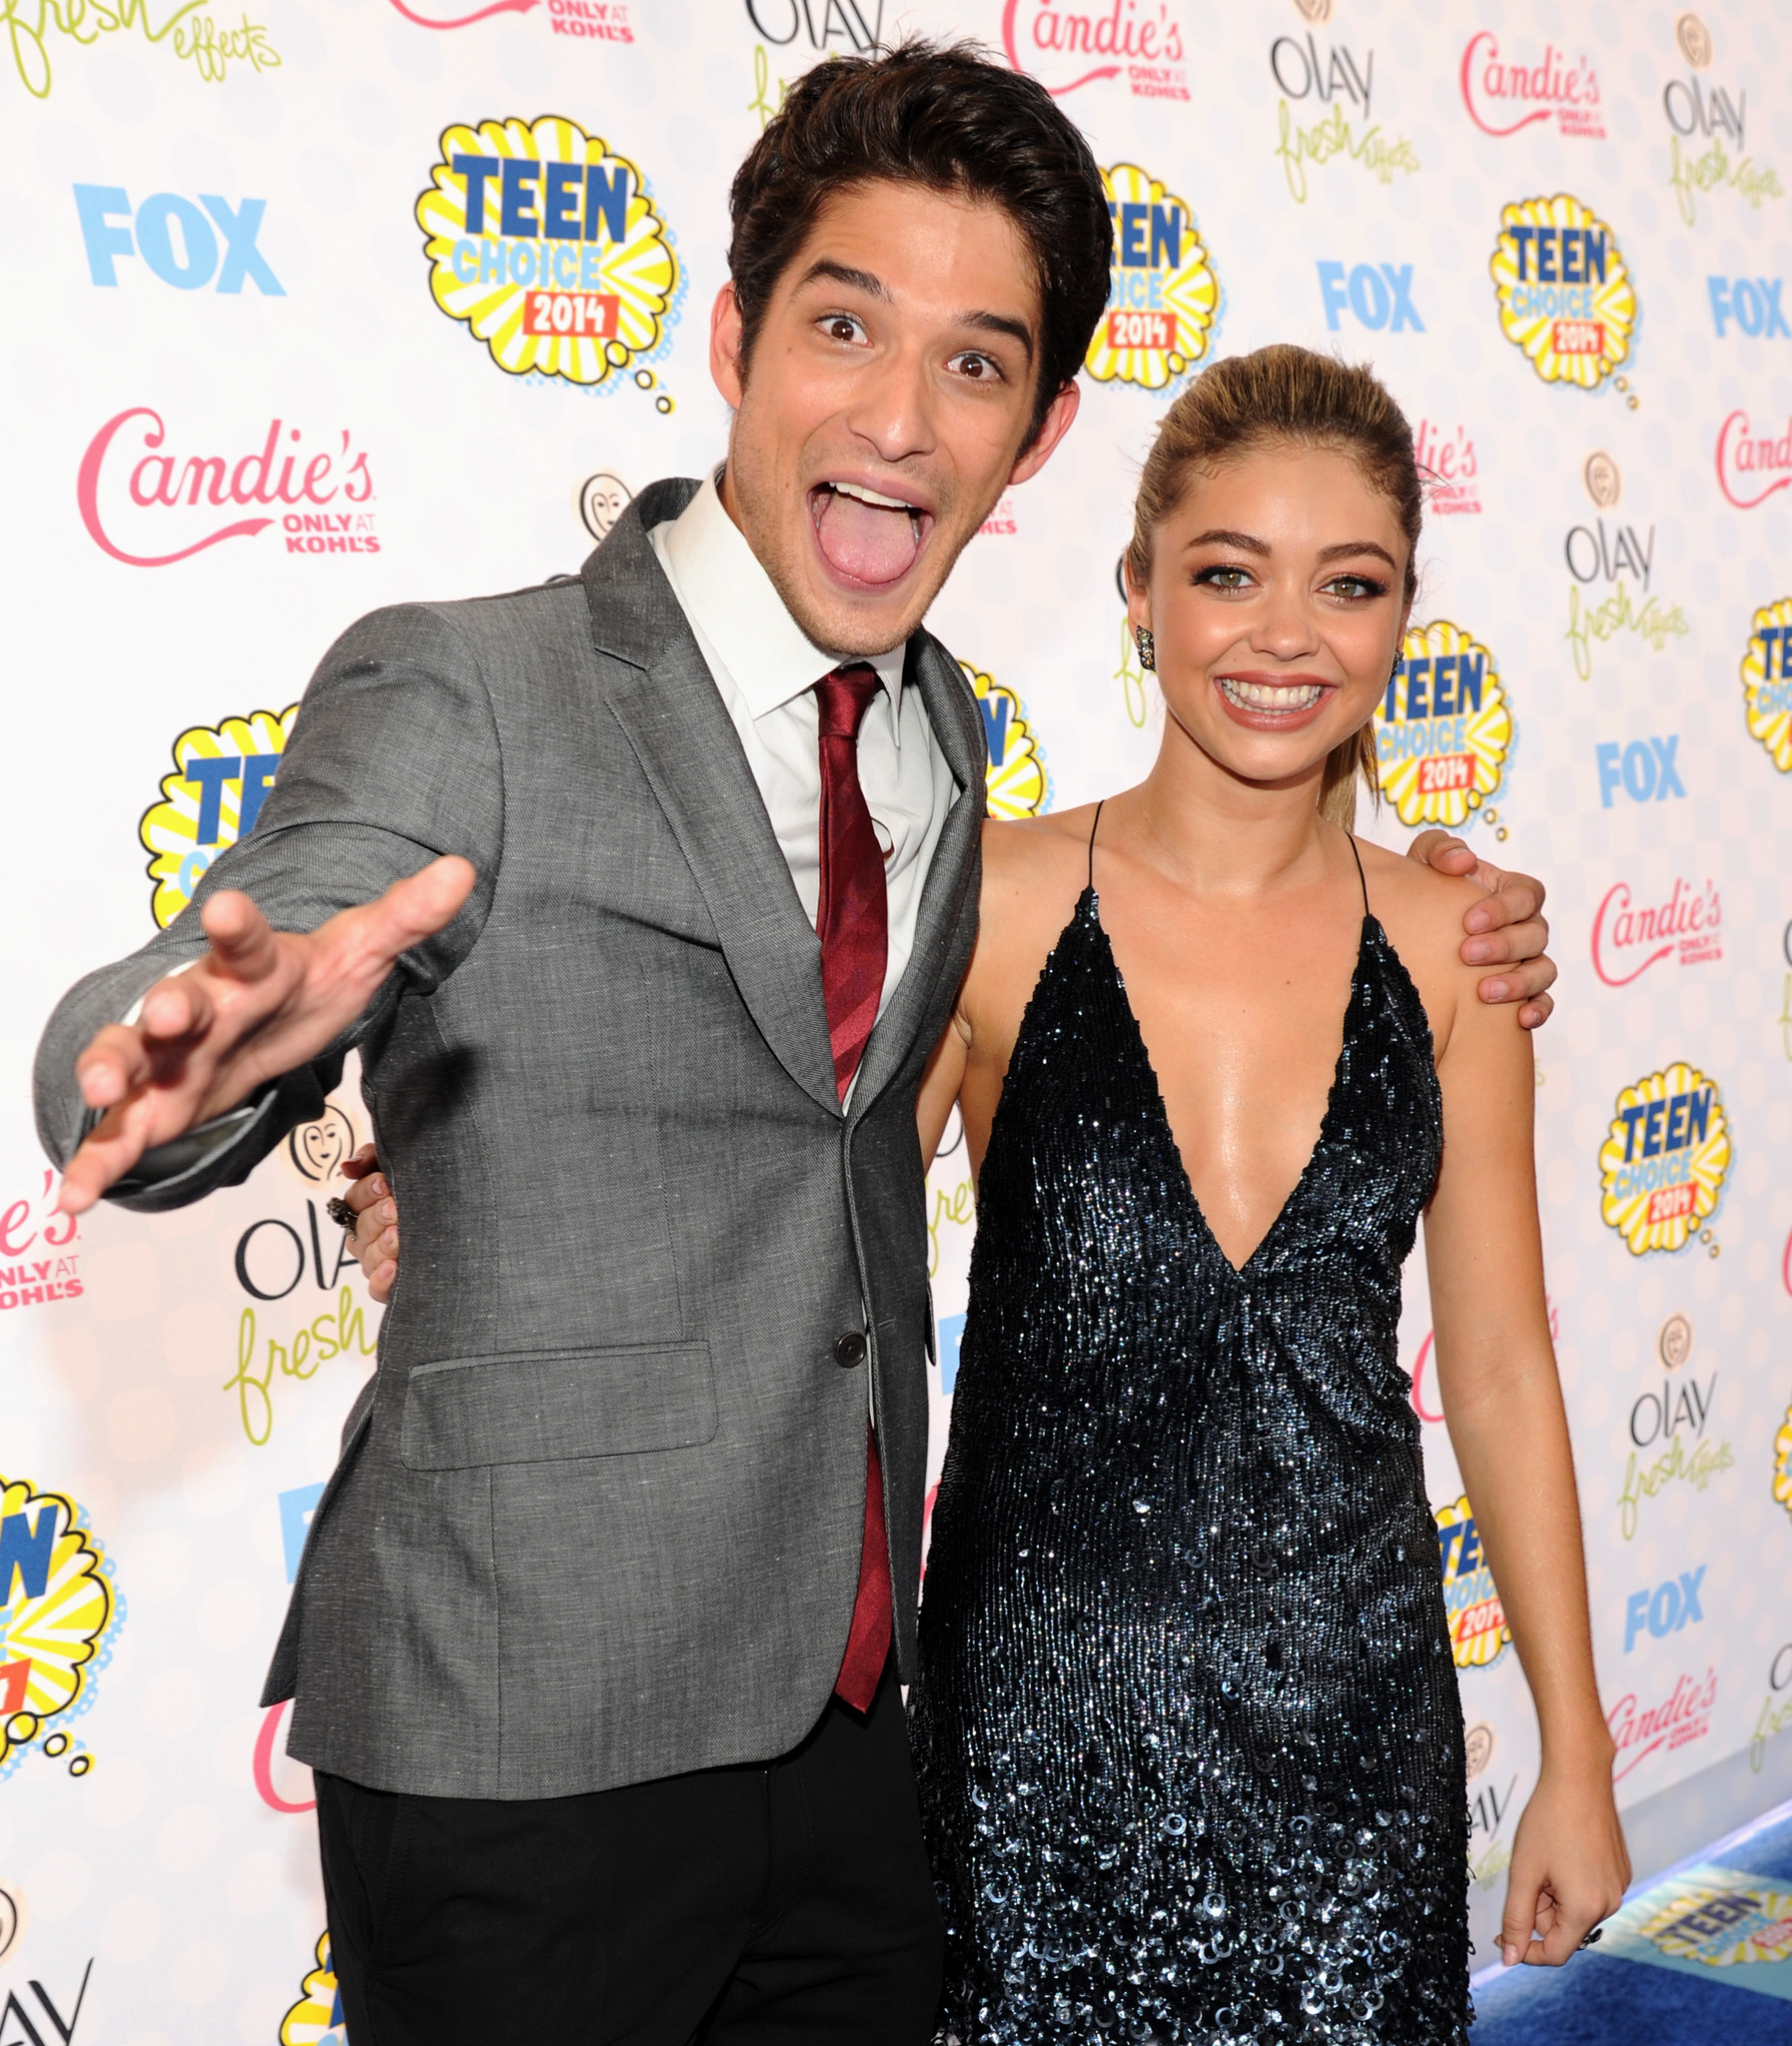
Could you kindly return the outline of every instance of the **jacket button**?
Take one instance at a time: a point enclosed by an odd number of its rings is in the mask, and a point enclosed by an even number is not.
[[[868,1348],[866,1336],[862,1331],[848,1331],[837,1338],[833,1346],[833,1356],[835,1363],[843,1368],[854,1368],[864,1362]]]

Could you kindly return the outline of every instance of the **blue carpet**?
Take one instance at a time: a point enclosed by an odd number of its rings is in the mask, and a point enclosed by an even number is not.
[[[1597,1949],[1577,1956],[1561,1969],[1490,1969],[1476,1980],[1473,2046],[1792,2046],[1792,1808],[1790,1804],[1633,1891]]]

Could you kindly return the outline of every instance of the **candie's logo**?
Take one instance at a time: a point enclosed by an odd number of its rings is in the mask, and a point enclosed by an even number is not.
[[[974,690],[983,719],[988,747],[987,800],[990,815],[1009,820],[1038,815],[1046,798],[1047,778],[1036,739],[1029,726],[1018,694],[963,660],[959,664]]]
[[[1445,1606],[1453,1661],[1458,1668],[1487,1666],[1497,1659],[1511,1639],[1500,1599],[1480,1544],[1475,1521],[1465,1496],[1435,1512]]]
[[[167,928],[187,905],[202,876],[220,851],[252,830],[276,772],[300,706],[295,702],[282,711],[261,710],[222,719],[219,727],[192,727],[174,741],[175,772],[161,781],[161,799],[147,810],[140,823],[140,840],[152,856],[147,872],[154,885],[151,910],[159,927]]]
[[[1491,652],[1468,633],[1445,619],[1406,633],[1402,653],[1374,715],[1378,782],[1403,824],[1461,825],[1500,789],[1514,735],[1509,703]]]
[[[1414,428],[1415,457],[1428,511],[1435,515],[1480,513],[1482,509],[1478,494],[1477,461],[1473,443],[1460,423],[1450,430],[1422,418]]]
[[[347,2036],[341,1996],[332,1960],[328,1930],[319,1937],[315,1953],[315,1965],[305,1975],[299,1999],[286,2013],[279,2034],[279,2046],[346,2046]]]
[[[426,237],[433,296],[441,310],[487,346],[493,363],[509,374],[559,377],[581,387],[614,389],[631,368],[645,389],[655,380],[642,367],[668,346],[681,279],[671,235],[650,201],[639,168],[567,119],[548,116],[448,128],[430,186],[417,203],[416,218]]]
[[[1575,197],[1561,194],[1512,203],[1502,209],[1500,232],[1488,267],[1495,284],[1502,332],[1525,356],[1540,379],[1594,389],[1627,360],[1638,311],[1635,296],[1614,232]]]
[[[1599,1157],[1603,1221],[1622,1236],[1632,1255],[1679,1251],[1708,1224],[1718,1207],[1732,1155],[1727,1120],[1717,1085],[1686,1062],[1680,1060],[1620,1091]]]
[[[159,412],[137,406],[117,414],[100,429],[85,451],[77,479],[77,499],[83,521],[94,542],[117,561],[154,568],[179,562],[234,537],[254,538],[279,523],[288,553],[374,553],[381,549],[369,509],[375,491],[366,452],[355,452],[348,430],[307,447],[301,430],[275,418],[258,448],[238,455],[166,453],[168,431]],[[264,510],[267,515],[231,516],[231,511]]]
[[[1607,1712],[1607,1722],[1617,1750],[1613,1765],[1613,1781],[1620,1781],[1656,1751],[1676,1749],[1709,1734],[1718,1685],[1715,1670],[1708,1667],[1704,1679],[1679,1674],[1670,1695],[1654,1704],[1643,1707],[1634,1691],[1619,1699]]]
[[[1725,420],[1718,434],[1715,451],[1716,472],[1723,497],[1737,509],[1753,509],[1792,484],[1792,418],[1787,421],[1784,432],[1754,433],[1748,413],[1735,410]]]
[[[46,1751],[59,1758],[71,1745],[65,1726],[50,1723],[81,1715],[91,1702],[91,1677],[110,1660],[110,1645],[124,1614],[112,1584],[112,1569],[75,1502],[59,1494],[39,1495],[29,1481],[0,1479],[0,1778],[14,1771],[31,1745],[43,1738]],[[75,1775],[87,1774],[92,1759],[82,1752],[67,1765]]]
[[[1676,957],[1682,966],[1723,959],[1721,897],[1716,883],[1708,876],[1700,886],[1677,876],[1665,900],[1638,901],[1628,881],[1619,881],[1607,889],[1595,913],[1591,929],[1590,954],[1598,978],[1609,987],[1627,986],[1656,964]]]
[[[1220,301],[1220,286],[1188,205],[1138,166],[1122,164],[1101,172],[1114,222],[1115,244],[1108,309],[1091,342],[1085,365],[1094,381],[1129,383],[1154,393],[1164,390],[1206,354]]]
[[[1012,67],[1033,74],[1056,97],[1091,83],[1125,78],[1134,97],[1189,101],[1184,45],[1179,22],[1168,0],[1003,0],[1002,41]],[[803,0],[815,13],[843,11],[845,0],[834,0],[823,10],[812,0]]]
[[[1751,632],[1740,670],[1744,693],[1748,731],[1765,749],[1781,773],[1792,772],[1792,596],[1755,610],[1751,622]]]
[[[1463,102],[1471,120],[1483,133],[1502,138],[1555,116],[1560,135],[1603,140],[1605,133],[1598,111],[1600,95],[1596,73],[1584,53],[1571,59],[1547,43],[1540,59],[1507,59],[1493,33],[1483,30],[1471,38],[1464,50],[1458,75]]]

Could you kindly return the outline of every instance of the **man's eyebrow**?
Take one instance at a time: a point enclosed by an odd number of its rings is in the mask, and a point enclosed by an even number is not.
[[[800,281],[798,288],[820,281],[829,281],[861,292],[886,303],[892,302],[893,295],[883,281],[870,272],[823,257],[813,264]],[[1034,337],[1031,329],[1022,321],[988,311],[974,311],[957,316],[955,324],[975,331],[1002,335],[1017,341],[1031,361],[1034,351]]]

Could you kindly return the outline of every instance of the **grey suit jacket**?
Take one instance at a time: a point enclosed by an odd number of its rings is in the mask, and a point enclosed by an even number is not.
[[[406,957],[363,1018],[327,1055],[274,1087],[223,1155],[194,1148],[120,1191],[129,1204],[163,1208],[240,1179],[322,1097],[357,1044],[381,1154],[403,1212],[405,1249],[372,1384],[318,1509],[264,1698],[295,1697],[289,1746],[298,1758],[381,1789],[499,1798],[563,1795],[776,1754],[798,1742],[826,1704],[857,1590],[866,1473],[866,1366],[836,1362],[839,1337],[864,1332],[883,1470],[900,1668],[913,1672],[931,1330],[915,1089],[967,964],[975,928],[985,761],[981,715],[953,659],[920,632],[907,665],[960,787],[926,881],[912,957],[868,1044],[848,1113],[837,1102],[815,931],[805,917],[735,731],[645,535],[697,488],[669,481],[644,492],[574,580],[484,600],[390,608],[352,626],[319,667],[254,834],[218,858],[200,889],[244,888],[280,928],[307,929],[447,851],[465,855],[480,878],[453,924]],[[38,1056],[39,1126],[51,1155],[65,1162],[84,1125],[71,1065],[84,1043],[204,939],[193,906],[140,953],[81,982],[55,1011]]]

